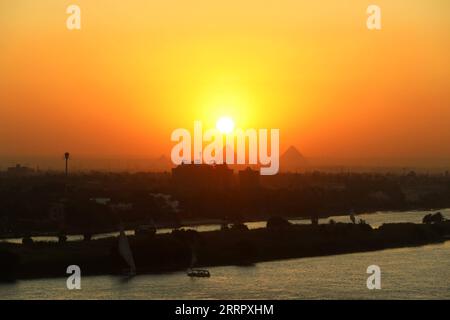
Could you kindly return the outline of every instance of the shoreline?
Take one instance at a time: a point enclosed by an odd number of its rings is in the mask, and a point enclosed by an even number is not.
[[[298,224],[285,226],[244,230],[208,231],[202,232],[178,230],[169,234],[159,234],[152,236],[128,236],[130,246],[136,262],[137,274],[155,274],[187,270],[190,265],[193,247],[198,257],[197,267],[206,267],[232,265],[249,266],[259,262],[374,251],[405,247],[414,247],[429,244],[445,242],[450,234],[450,220],[441,223],[429,224],[399,223],[386,224],[376,230],[365,224],[338,223],[332,224],[306,225]],[[36,243],[28,245],[5,243],[0,244],[0,253],[2,260],[0,275],[2,280],[12,280],[42,278],[67,277],[66,268],[70,265],[79,265],[83,275],[120,275],[127,266],[117,251],[117,238],[107,238],[97,240],[62,243]]]
[[[226,220],[214,219],[195,219],[191,220],[183,220],[178,224],[156,224],[156,230],[164,230],[166,229],[171,230],[180,229],[186,227],[197,227],[215,225],[219,226],[225,223],[232,224]],[[377,210],[358,212],[354,213],[355,217],[362,215],[366,215],[377,214],[385,212],[389,212],[393,214],[405,212],[418,212],[423,211],[424,215],[430,212],[449,209],[448,207],[436,208],[414,208],[403,210],[404,209],[390,210]],[[100,237],[97,239],[102,239],[115,236],[109,234],[120,232],[116,228],[99,229],[92,233],[92,237]],[[24,235],[18,236],[11,234],[0,234],[0,243],[4,243],[10,241],[14,241],[13,244],[23,239]],[[259,222],[264,223],[271,217],[265,215],[263,216],[247,219],[241,223],[255,223]],[[56,232],[45,232],[43,233],[31,233],[31,237],[51,237],[57,239],[59,234]],[[334,217],[342,217],[349,216],[349,213],[336,212],[328,215],[320,216],[319,219],[331,219]],[[307,221],[311,218],[302,216],[287,216],[286,219],[289,220]],[[69,232],[65,233],[66,236],[83,238],[83,234],[78,231],[74,232]],[[125,229],[126,232],[135,232],[136,227],[130,228],[131,227]],[[67,240],[71,242],[82,240],[75,239],[77,240]]]
[[[412,244],[399,246],[388,246],[383,248],[377,249],[371,249],[355,251],[346,251],[339,253],[322,254],[318,255],[313,255],[298,257],[293,257],[274,259],[262,260],[256,261],[250,264],[226,264],[204,265],[198,267],[209,268],[230,266],[245,267],[252,267],[259,263],[271,262],[280,261],[286,261],[298,259],[303,259],[325,257],[329,257],[362,253],[375,252],[394,249],[411,248],[416,248],[429,245],[439,244],[443,244],[448,241],[450,241],[450,236],[446,236],[448,237],[438,241]],[[139,272],[134,276],[147,275],[157,275],[172,274],[176,273],[185,272],[187,269],[179,269],[175,270],[156,272]],[[15,281],[26,280],[44,279],[48,279],[67,278],[67,274],[63,275],[57,276],[26,277],[15,279]],[[128,277],[130,276],[112,272],[110,273],[92,273],[84,275],[86,277],[107,276],[124,277]],[[4,283],[0,278],[0,285]]]

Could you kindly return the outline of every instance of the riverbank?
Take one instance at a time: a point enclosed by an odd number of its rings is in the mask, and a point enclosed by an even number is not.
[[[153,236],[128,236],[136,264],[138,273],[160,273],[187,269],[191,263],[192,249],[196,252],[198,262],[196,266],[247,265],[262,261],[319,256],[378,250],[400,247],[413,246],[442,242],[450,235],[450,221],[433,224],[395,223],[383,225],[376,230],[365,224],[340,223],[313,225],[294,225],[248,230],[241,228],[221,231],[197,232],[191,230],[185,231],[178,230],[168,234],[157,234]],[[117,237],[97,240],[56,243],[38,242],[26,245],[6,243],[0,244],[0,275],[5,280],[50,277],[66,277],[66,268],[70,265],[79,265],[84,275],[119,274],[127,267],[117,251]]]
[[[374,224],[369,222],[372,227],[376,228],[383,223],[388,222],[407,222],[420,223],[424,215],[438,211],[442,211],[450,219],[450,208],[423,208],[419,209],[413,209],[409,211],[398,210],[390,211],[376,211],[354,212],[355,217],[366,221],[379,214],[389,214],[387,220],[378,221]],[[188,227],[201,232],[219,230],[222,225],[228,222],[222,219],[191,219],[187,220],[183,220],[176,224],[166,224],[154,223],[158,233],[170,233],[175,229]],[[54,232],[43,233],[38,232],[28,234],[34,241],[45,242],[57,242],[60,233]],[[94,240],[119,236],[118,235],[117,227],[113,228],[91,230],[91,238]],[[333,214],[319,217],[319,223],[327,223],[332,219],[338,222],[350,222],[348,213],[344,212],[336,212]],[[260,228],[264,226],[269,216],[265,215],[252,219],[247,219],[243,222],[251,229]],[[4,234],[0,236],[0,242],[7,242],[21,244],[24,236],[20,236],[13,234]],[[85,235],[79,231],[66,232],[67,241],[82,241]],[[293,215],[285,218],[294,223],[310,223],[311,218]],[[130,236],[135,234],[135,229],[139,226],[125,226],[125,233]],[[406,214],[409,216],[404,219],[391,219]],[[416,216],[416,212],[419,215],[414,219],[410,219],[410,216]]]

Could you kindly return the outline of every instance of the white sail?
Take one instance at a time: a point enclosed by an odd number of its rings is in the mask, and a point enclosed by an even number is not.
[[[128,239],[123,230],[120,230],[119,241],[119,247],[118,245],[119,252],[130,268],[131,273],[136,273],[136,269],[134,260],[132,252],[129,244]]]

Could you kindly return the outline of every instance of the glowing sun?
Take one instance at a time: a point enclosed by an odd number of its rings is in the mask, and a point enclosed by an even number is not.
[[[228,134],[231,133],[234,129],[234,122],[232,118],[230,117],[225,116],[220,118],[219,118],[216,124],[216,127],[218,131],[224,134]]]

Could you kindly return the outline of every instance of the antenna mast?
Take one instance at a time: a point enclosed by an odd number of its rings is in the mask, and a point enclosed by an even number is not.
[[[65,174],[67,178],[68,175],[68,161],[70,156],[69,152],[65,152],[64,156],[65,160]]]

